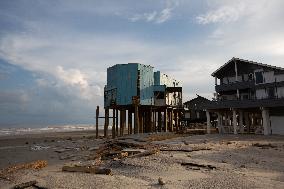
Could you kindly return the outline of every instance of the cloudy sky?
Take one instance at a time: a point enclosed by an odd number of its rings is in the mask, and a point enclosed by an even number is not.
[[[213,71],[233,57],[237,57],[284,67],[284,0],[236,0],[232,1],[222,0],[134,0],[106,0],[102,1],[90,0],[0,0],[0,126],[4,127],[9,125],[28,124],[42,125],[47,124],[94,123],[94,116],[96,105],[103,105],[103,88],[106,82],[106,68],[112,65],[131,62],[137,62],[154,66],[156,70],[160,70],[182,81],[185,101],[199,94],[211,99],[214,91],[214,79],[210,75]]]

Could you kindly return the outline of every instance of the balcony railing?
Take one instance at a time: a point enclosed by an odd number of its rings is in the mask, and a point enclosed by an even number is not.
[[[235,100],[217,100],[207,104],[206,107],[206,109],[220,109],[225,108],[223,109],[230,108],[248,108],[267,107],[284,107],[284,98],[268,98],[266,99],[253,99]]]
[[[216,85],[215,88],[216,92],[227,91],[235,90],[239,89],[254,88],[255,84],[254,81],[239,81],[241,82],[237,82],[226,84]]]

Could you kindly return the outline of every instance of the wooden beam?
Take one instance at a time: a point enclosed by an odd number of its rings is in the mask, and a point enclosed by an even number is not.
[[[99,110],[99,106],[97,106],[96,111],[96,138],[98,138],[98,131],[99,133],[98,128],[98,124]]]

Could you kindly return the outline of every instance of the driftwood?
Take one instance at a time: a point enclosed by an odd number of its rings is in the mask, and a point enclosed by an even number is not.
[[[33,188],[42,189],[48,189],[44,187],[42,187],[37,185],[38,182],[36,180],[32,180],[34,181],[31,181],[19,184],[14,186],[13,189],[24,189],[32,186]]]
[[[174,146],[170,146],[168,147],[164,147],[160,148],[160,151],[172,151],[187,152],[199,151],[206,150],[211,150],[211,148],[205,147],[192,147],[194,148],[188,147],[182,147]]]
[[[199,164],[190,162],[184,162],[180,164],[183,166],[188,166],[201,168],[212,169],[217,169],[216,166],[210,165]]]
[[[132,155],[133,156],[128,156],[128,158],[135,158],[139,157],[148,156],[155,154],[159,152],[159,150],[155,149],[151,150],[147,150],[147,151]]]
[[[252,146],[259,147],[263,149],[273,148],[277,148],[277,146],[275,145],[270,144],[272,143],[265,143],[267,144],[263,143],[265,144],[258,143],[254,143],[253,145],[252,143]]]
[[[35,181],[31,181],[19,184],[13,187],[13,189],[23,189],[34,185],[37,184],[37,181],[33,180]]]
[[[62,167],[62,171],[67,172],[81,172],[85,173],[100,174],[110,175],[111,173],[111,169],[98,167],[89,166],[85,166],[76,165],[72,166],[64,166]]]

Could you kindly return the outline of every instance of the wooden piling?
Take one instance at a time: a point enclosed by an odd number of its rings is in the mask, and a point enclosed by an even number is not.
[[[118,115],[119,112],[117,108],[116,110],[116,126],[115,131],[116,129],[115,134],[117,138],[119,134],[119,133],[118,124],[119,126],[118,122],[118,118],[119,114]]]
[[[99,111],[99,106],[97,106],[96,111],[96,138],[98,138],[98,134],[99,132],[98,127],[99,121],[98,123]]]
[[[105,117],[104,132],[104,136],[105,138],[108,137],[108,133],[109,119],[109,108],[105,108]]]
[[[161,130],[162,126],[161,121],[162,123],[162,118],[161,111],[158,111],[158,132],[159,132],[163,131]]]
[[[134,115],[134,134],[137,134],[139,131],[139,117],[138,106],[136,103],[134,106],[135,110]]]
[[[168,130],[168,119],[167,108],[165,108],[164,115],[164,131],[167,132]]]
[[[128,110],[128,134],[132,134],[132,111],[130,110]]]
[[[116,134],[115,133],[115,123],[116,117],[115,113],[116,111],[113,107],[112,111],[113,109],[113,118],[112,131],[112,138],[114,139]]]

